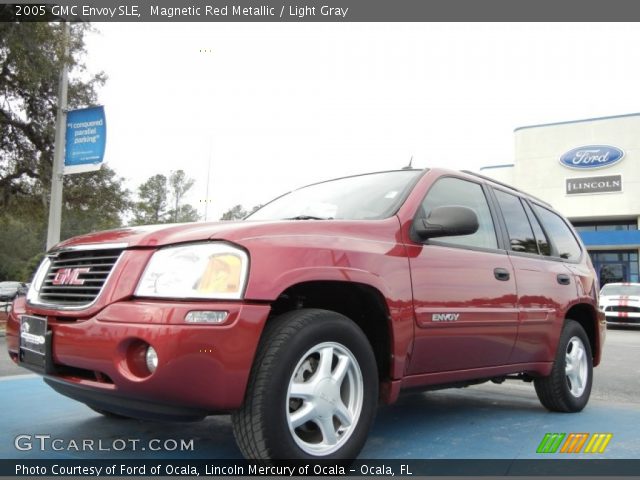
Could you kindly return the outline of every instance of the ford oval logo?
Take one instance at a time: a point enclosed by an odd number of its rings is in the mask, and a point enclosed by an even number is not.
[[[574,169],[591,169],[607,167],[615,164],[622,160],[624,156],[624,151],[616,147],[605,145],[590,145],[575,148],[567,152],[560,157],[560,163],[566,167]]]

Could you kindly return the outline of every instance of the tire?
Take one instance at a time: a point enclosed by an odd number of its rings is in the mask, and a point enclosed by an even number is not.
[[[130,417],[120,415],[110,411],[94,407],[90,405],[87,405],[90,409],[108,418],[122,420],[127,420],[132,418]]]
[[[557,412],[579,412],[586,406],[590,395],[593,377],[593,359],[590,344],[585,331],[577,321],[567,320],[561,333],[553,367],[549,376],[538,378],[534,380],[535,389],[541,404],[549,410]]]
[[[296,459],[310,460],[319,459],[346,460],[354,459],[363,447],[375,415],[378,401],[378,379],[376,361],[370,344],[362,331],[354,322],[335,312],[313,309],[303,309],[286,313],[269,321],[261,340],[250,376],[243,406],[231,415],[235,440],[246,459],[267,460]]]

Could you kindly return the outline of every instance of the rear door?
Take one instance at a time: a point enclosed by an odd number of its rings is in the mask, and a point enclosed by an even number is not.
[[[564,320],[564,312],[568,303],[575,299],[577,290],[575,277],[565,264],[556,247],[549,239],[528,202],[509,192],[498,189],[492,189],[505,223],[510,258],[515,271],[518,298],[519,326],[517,340],[509,362],[513,364],[546,361],[552,360],[554,353],[553,347],[557,342],[555,337],[559,332]],[[576,252],[572,250],[565,255],[575,256]]]
[[[416,243],[421,248],[411,248],[415,253],[410,256],[416,323],[414,348],[409,374],[431,373],[501,365],[506,363],[514,345],[517,331],[516,285],[512,266],[505,251],[499,248],[494,213],[490,210],[485,188],[479,183],[456,177],[444,177],[437,180],[427,192],[417,216],[427,217],[432,209],[439,206],[460,205],[474,209],[479,221],[479,231],[470,235],[438,238]]]

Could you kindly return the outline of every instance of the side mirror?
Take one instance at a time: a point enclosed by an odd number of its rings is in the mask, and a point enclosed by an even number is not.
[[[413,226],[414,231],[420,238],[425,240],[431,238],[446,236],[459,236],[473,234],[478,230],[479,226],[477,215],[473,210],[467,207],[459,206],[440,206],[433,209],[427,218],[420,218],[415,220]]]

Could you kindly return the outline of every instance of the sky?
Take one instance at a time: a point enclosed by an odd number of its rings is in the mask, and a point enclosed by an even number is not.
[[[99,102],[105,106],[108,127],[105,161],[123,177],[132,191],[151,175],[182,169],[197,181],[186,199],[203,214],[207,199],[207,220],[215,220],[238,203],[249,209],[299,186],[345,175],[402,168],[413,158],[413,167],[443,167],[478,171],[483,166],[513,163],[514,129],[520,126],[640,112],[640,52],[640,29],[637,24],[613,23],[333,23],[99,23],[87,38],[87,65],[90,71],[103,71],[110,77],[99,93]]]

